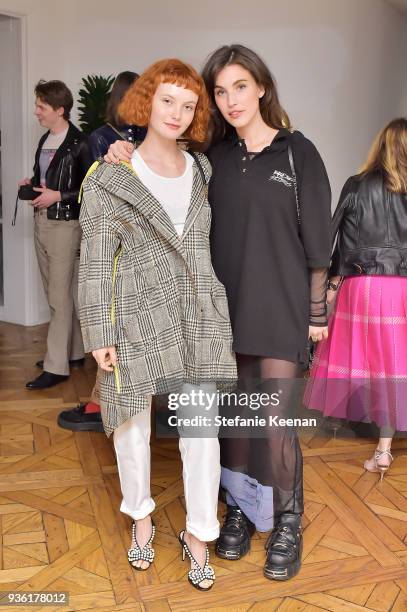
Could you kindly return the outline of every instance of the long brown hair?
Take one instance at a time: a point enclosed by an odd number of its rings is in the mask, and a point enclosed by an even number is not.
[[[130,86],[139,76],[136,72],[129,71],[125,71],[118,74],[115,80],[111,91],[109,97],[106,109],[106,121],[116,127],[119,127],[124,123],[118,112],[118,107],[126,92]]]
[[[265,89],[265,93],[259,101],[261,115],[265,123],[269,126],[276,129],[291,127],[289,118],[279,101],[276,83],[270,71],[262,59],[252,50],[240,44],[234,44],[223,46],[214,51],[208,58],[202,71],[202,75],[211,101],[211,117],[212,121],[211,132],[211,141],[215,143],[230,136],[234,133],[234,129],[223,117],[216,105],[214,93],[215,84],[217,75],[225,66],[237,64],[248,70],[258,85]]]
[[[367,158],[360,171],[362,177],[374,172],[379,172],[383,175],[386,186],[390,191],[401,193],[407,193],[407,119],[403,117],[392,120],[376,137],[372,145]]]

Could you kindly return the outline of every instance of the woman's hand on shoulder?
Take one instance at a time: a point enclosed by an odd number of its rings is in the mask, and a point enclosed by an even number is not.
[[[117,365],[117,359],[116,348],[113,346],[101,348],[91,352],[96,361],[99,367],[103,370],[109,372],[113,371],[113,367]]]
[[[131,142],[121,140],[117,140],[109,146],[108,151],[104,157],[104,160],[108,163],[114,163],[118,164],[120,161],[124,161],[129,162],[135,148]]]
[[[321,327],[317,326],[314,326],[310,325],[309,328],[309,336],[308,336],[312,341],[317,342],[321,340],[324,340],[328,338],[328,326]]]

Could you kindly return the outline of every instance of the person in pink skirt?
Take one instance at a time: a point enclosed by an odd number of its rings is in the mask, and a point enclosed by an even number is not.
[[[398,118],[393,120],[379,133],[359,174],[351,177],[345,182],[333,220],[333,237],[337,239],[332,259],[327,298],[328,303],[335,302],[329,324],[329,337],[318,344],[304,398],[305,407],[323,412],[326,416],[368,423],[374,422],[381,430],[377,448],[371,458],[364,463],[365,470],[380,473],[382,478],[392,462],[391,444],[395,431],[407,431],[407,118]]]

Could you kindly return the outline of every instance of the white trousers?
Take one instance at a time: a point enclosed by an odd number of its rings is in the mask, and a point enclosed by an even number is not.
[[[184,491],[187,511],[186,524],[187,531],[202,541],[211,541],[219,536],[219,523],[217,517],[218,498],[220,478],[220,457],[219,442],[217,436],[211,437],[179,437],[179,447],[183,464],[183,473]],[[123,497],[120,510],[135,520],[145,518],[154,510],[155,504],[151,496],[150,481],[150,465],[151,461],[150,444],[151,422],[151,407],[129,419],[114,431],[114,442],[121,488]],[[216,393],[215,385],[201,385],[206,388]],[[192,385],[184,385],[183,392],[191,390]],[[183,409],[182,415],[188,414],[187,410]],[[211,417],[215,414],[212,410]]]

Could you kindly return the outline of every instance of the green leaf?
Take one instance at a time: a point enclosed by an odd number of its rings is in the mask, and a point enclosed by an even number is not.
[[[89,134],[96,129],[105,123],[105,119],[106,107],[111,90],[115,78],[111,75],[106,77],[102,75],[88,75],[82,78],[81,85],[78,94],[78,110],[79,124],[83,132]]]

